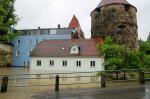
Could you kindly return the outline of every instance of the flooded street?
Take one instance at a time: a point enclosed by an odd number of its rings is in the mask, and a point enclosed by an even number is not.
[[[71,91],[67,91],[56,93],[51,93],[49,92],[33,96],[34,98],[35,99],[150,99],[150,86],[148,85],[144,86],[133,87],[123,88],[115,88],[99,89],[98,88],[92,89],[81,90]]]
[[[9,75],[8,90],[6,93],[0,93],[0,99],[150,99],[150,88],[149,84],[146,85],[141,87],[138,82],[118,82],[110,83],[112,84],[107,83],[107,88],[101,88],[100,81],[100,77],[96,77],[96,73],[70,73],[68,74],[60,72],[54,73],[56,72],[50,71],[31,71],[27,68],[0,68],[0,74],[1,74],[0,78],[1,80],[4,74],[5,75]],[[59,81],[61,85],[60,84],[60,89],[59,93],[55,93],[55,76],[59,73],[60,80]],[[112,88],[120,88],[118,89],[110,89]],[[2,81],[0,80],[0,87]],[[85,77],[82,76],[87,76]],[[85,84],[82,83],[87,83]],[[70,84],[68,85],[65,84]],[[125,87],[130,87],[128,88]]]
[[[29,96],[43,92],[52,91],[54,91],[55,85],[55,78],[57,74],[55,72],[51,71],[31,71],[30,69],[26,68],[0,68],[0,74],[3,75],[10,75],[9,78],[10,79],[8,82],[8,92],[6,93],[0,93],[0,99],[28,99],[32,98]],[[65,74],[61,72],[62,74],[59,74],[60,80],[60,84],[62,84],[60,87],[61,91],[63,89],[74,89],[96,87],[100,87],[100,83],[98,83],[100,80],[100,78],[96,77],[96,73],[85,73],[83,74],[81,73]],[[82,85],[79,83],[90,83]],[[84,78],[83,78],[80,76],[88,76]],[[0,79],[0,87],[1,85],[2,79],[1,81]],[[0,76],[0,78],[1,80],[3,76]],[[68,77],[74,77],[72,78],[66,78]],[[64,85],[66,84],[72,84],[70,85]],[[95,83],[93,84],[89,84],[91,83]],[[59,73],[61,73],[60,72],[56,72]],[[11,76],[12,75],[14,76]]]

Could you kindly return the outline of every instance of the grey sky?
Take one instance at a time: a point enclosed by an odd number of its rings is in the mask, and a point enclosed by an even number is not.
[[[15,9],[16,7],[16,14],[19,16],[20,20],[15,28],[20,29],[36,28],[39,26],[43,28],[53,28],[57,27],[57,24],[61,24],[61,27],[67,27],[70,21],[74,14],[76,15],[85,34],[86,38],[89,38],[91,34],[90,35],[91,21],[90,14],[93,9],[98,5],[101,0],[16,0]],[[128,2],[137,7],[138,11],[137,13],[138,25],[139,38],[141,38],[144,40],[147,38],[148,34],[150,31],[150,0],[127,0]]]

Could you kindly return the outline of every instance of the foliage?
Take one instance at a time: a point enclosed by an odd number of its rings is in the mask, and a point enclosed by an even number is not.
[[[11,40],[15,38],[15,37],[19,35],[19,32],[15,32],[17,33],[9,33],[5,35],[1,36],[0,37],[0,43],[10,43]]]
[[[150,40],[146,40],[148,41],[141,41],[139,45],[140,51],[146,54],[149,54],[150,56]]]
[[[145,55],[144,57],[143,64],[143,68],[150,68],[150,55]]]
[[[150,41],[150,31],[149,33],[149,37],[148,35],[147,41]]]
[[[125,46],[124,45],[114,44],[112,41],[111,37],[107,37],[104,41],[103,44],[97,46],[97,49],[98,47],[100,53],[98,54],[103,54],[105,56],[105,60],[104,65],[106,70],[113,70],[128,69],[139,68],[141,64],[141,60],[144,56],[143,53],[138,52],[140,51],[134,51],[129,49]]]
[[[0,0],[0,35],[6,35],[8,33],[9,27],[17,23],[17,19],[18,20],[16,15],[14,13],[15,9],[14,11],[14,4],[15,0]]]

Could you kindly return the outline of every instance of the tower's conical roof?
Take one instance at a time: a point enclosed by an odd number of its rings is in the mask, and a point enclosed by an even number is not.
[[[107,5],[116,4],[121,4],[130,5],[136,8],[136,7],[132,5],[125,0],[102,0],[98,5],[96,8],[96,9]]]

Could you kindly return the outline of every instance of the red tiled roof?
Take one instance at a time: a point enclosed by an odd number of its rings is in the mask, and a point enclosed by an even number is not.
[[[68,28],[73,28],[80,27],[80,25],[78,21],[78,20],[75,15],[74,15],[69,24]]]
[[[84,32],[82,30],[80,24],[76,16],[74,15],[69,24],[68,28],[72,28],[76,30],[79,34]]]
[[[79,56],[97,56],[98,54],[96,47],[97,44],[102,43],[102,39],[75,39],[73,40],[46,40],[40,43],[35,47],[30,55],[32,57],[68,57],[73,56],[75,55],[71,55],[70,52],[70,47],[74,44],[79,45],[80,49],[80,53]]]
[[[134,7],[134,6],[130,4],[125,0],[102,0],[98,5],[96,8],[96,9],[100,7],[112,4],[123,4],[130,5]],[[135,8],[136,8],[136,7],[135,6]]]

